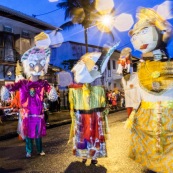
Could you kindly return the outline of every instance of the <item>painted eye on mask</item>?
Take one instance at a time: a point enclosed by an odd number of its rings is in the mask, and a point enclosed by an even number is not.
[[[40,63],[42,67],[44,67],[46,63],[45,59],[44,61],[43,59]]]
[[[148,32],[148,28],[144,28],[144,29],[140,31],[140,34],[146,34]]]
[[[36,64],[36,62],[32,61],[34,62],[30,62],[29,65],[32,69]]]
[[[98,71],[96,70],[98,70],[98,66],[96,65],[95,65],[92,70]]]

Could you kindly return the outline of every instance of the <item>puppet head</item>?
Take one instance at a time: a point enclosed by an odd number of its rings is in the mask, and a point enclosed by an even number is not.
[[[24,72],[27,76],[28,77],[32,76],[30,75],[37,76],[42,76],[47,73],[47,71],[50,55],[50,47],[49,49],[50,41],[49,36],[46,34],[41,33],[35,37],[36,45],[36,46],[30,49],[24,53],[21,59],[23,66]]]
[[[118,74],[122,74],[124,70],[125,71],[127,72],[125,73],[130,73],[130,69],[131,57],[131,48],[127,47],[123,49],[122,50],[120,54],[120,57],[118,61],[118,67],[117,72]]]
[[[164,43],[165,46],[165,43],[169,40],[171,33],[171,28],[169,24],[156,13],[153,9],[142,8],[139,10],[138,17],[138,22],[134,25],[133,29],[129,32],[129,34],[131,37],[131,41],[135,49],[143,53],[147,53],[157,49],[162,49]]]
[[[80,83],[90,83],[94,81],[96,79],[102,76],[102,74],[106,68],[108,61],[110,57],[116,48],[119,44],[120,43],[116,43],[114,46],[108,49],[102,53],[101,52],[97,52],[87,53],[81,57],[79,61],[77,63],[72,69],[71,71],[74,73],[74,78],[75,82]]]

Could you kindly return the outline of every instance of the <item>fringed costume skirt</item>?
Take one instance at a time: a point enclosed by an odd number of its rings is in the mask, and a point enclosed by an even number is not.
[[[105,133],[107,129],[104,128],[106,128],[105,124],[106,124],[104,116],[99,112],[95,112],[89,113],[80,111],[76,111],[75,116],[74,128],[73,147],[73,154],[77,156],[77,157],[86,158],[96,158],[105,157],[107,156],[106,147],[106,138]]]
[[[137,112],[131,120],[133,125],[132,124],[131,132],[130,157],[147,168],[156,172],[167,173],[173,173],[173,101],[163,101],[161,102],[142,102],[141,106]]]

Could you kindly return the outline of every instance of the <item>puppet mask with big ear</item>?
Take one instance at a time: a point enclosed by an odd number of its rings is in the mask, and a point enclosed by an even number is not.
[[[81,57],[79,61],[77,63],[72,69],[71,71],[74,73],[74,78],[75,82],[80,83],[90,83],[94,81],[96,79],[102,76],[102,74],[105,70],[109,59],[119,44],[119,42],[112,47],[107,49],[102,53],[100,52],[95,52],[87,53]]]

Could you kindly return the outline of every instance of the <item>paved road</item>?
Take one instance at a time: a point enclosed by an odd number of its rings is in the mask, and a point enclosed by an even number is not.
[[[82,164],[81,160],[72,155],[72,144],[67,144],[69,133],[70,126],[69,124],[53,128],[48,130],[47,136],[43,139],[44,151],[46,152],[46,156],[40,156],[36,155],[35,149],[32,158],[28,159],[25,158],[25,145],[23,141],[20,141],[16,138],[11,139],[3,141],[0,141],[0,173],[14,172],[19,173],[140,173],[144,172],[142,166],[136,163],[132,160],[128,158],[129,134],[130,134],[128,130],[124,129],[124,123],[123,123],[126,119],[126,112],[124,111],[113,113],[114,114],[109,114],[110,138],[107,142],[108,157],[104,158],[98,159],[99,163],[97,166],[91,165],[89,161],[87,161],[86,165]]]

